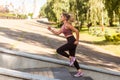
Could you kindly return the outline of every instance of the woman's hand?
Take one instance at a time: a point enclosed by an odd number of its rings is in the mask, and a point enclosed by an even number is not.
[[[49,25],[47,29],[51,31],[52,30],[50,26]]]
[[[76,45],[78,45],[79,41],[76,40],[74,43]]]
[[[60,30],[56,30],[52,29],[49,25],[47,29],[56,35],[58,35],[62,33],[61,28]]]

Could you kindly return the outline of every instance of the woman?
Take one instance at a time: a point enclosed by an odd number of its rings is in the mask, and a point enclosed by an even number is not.
[[[70,15],[66,13],[63,13],[61,16],[61,20],[63,23],[63,24],[60,30],[56,31],[57,30],[53,30],[49,25],[48,30],[49,30],[53,33],[57,35],[61,34],[62,33],[63,33],[67,40],[67,43],[57,49],[57,53],[70,59],[70,67],[71,65],[72,67],[73,63],[76,68],[78,72],[76,72],[78,73],[73,76],[78,77],[79,77],[83,75],[83,74],[76,59],[75,54],[76,49],[77,45],[79,42],[79,31],[75,28],[69,23],[70,17]],[[76,40],[72,33],[73,32],[77,33],[76,34]],[[69,51],[69,54],[68,54],[64,51]]]

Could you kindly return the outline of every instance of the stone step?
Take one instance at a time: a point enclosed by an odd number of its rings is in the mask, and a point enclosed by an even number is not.
[[[66,68],[52,68],[53,73],[55,78],[63,80],[72,80],[72,78],[73,78],[69,72]]]
[[[0,75],[0,80],[24,80],[26,79],[21,79],[17,78],[4,75]]]
[[[29,73],[37,75],[45,76],[49,78],[54,78],[54,76],[52,70],[49,68],[27,68],[29,69],[24,69],[20,70],[20,71]]]
[[[0,80],[58,80],[60,79],[55,79],[44,76],[40,75],[31,74],[26,72],[15,70],[8,69],[4,68],[0,68]]]
[[[90,77],[83,77],[75,78],[73,75],[76,73],[74,72],[69,72],[68,69],[67,69],[63,67],[59,67],[55,68],[39,68],[29,69],[25,69],[21,71],[27,72],[33,74],[45,76],[51,78],[53,78],[63,80],[94,80]]]
[[[82,77],[77,77],[79,78],[73,77],[73,80],[94,80],[90,77],[88,76],[84,76]],[[77,72],[70,72],[71,75],[73,75]]]

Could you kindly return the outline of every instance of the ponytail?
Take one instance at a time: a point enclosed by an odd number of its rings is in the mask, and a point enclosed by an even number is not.
[[[64,17],[65,15],[67,22],[70,18],[70,15],[66,13],[62,13],[63,15]]]
[[[71,23],[72,22],[74,22],[74,17],[71,15],[66,13],[62,13],[63,15],[64,16],[65,16],[67,21]]]

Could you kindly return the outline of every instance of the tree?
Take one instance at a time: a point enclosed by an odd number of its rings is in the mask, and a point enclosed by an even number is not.
[[[43,9],[46,17],[51,21],[56,21],[57,19],[55,14],[53,10],[53,8],[54,0],[48,0],[47,5],[43,8],[45,9]]]
[[[82,27],[82,26],[87,19],[87,15],[88,5],[87,7],[88,0],[70,0],[69,3],[70,7],[70,11],[68,11],[74,13],[74,16],[76,16],[77,24],[79,24],[78,27],[79,31]]]
[[[109,22],[110,26],[113,26],[114,18],[114,14],[115,14],[119,15],[120,3],[120,1],[118,0],[105,0],[105,6],[107,10],[109,19]]]
[[[41,10],[40,14],[43,16],[43,15],[47,17],[49,20],[57,22],[58,21],[59,21],[61,13],[64,12],[72,13],[75,16],[77,21],[81,22],[81,24],[79,28],[81,28],[81,26],[85,23],[92,23],[93,25],[100,24],[98,25],[103,25],[105,23],[109,23],[110,26],[112,26],[114,21],[114,15],[119,18],[119,23],[120,21],[120,1],[118,0],[47,0],[47,4],[44,5]]]
[[[115,3],[117,3],[117,5],[115,9],[115,12],[119,20],[119,25],[120,23],[120,1],[119,0]]]
[[[104,15],[103,14],[105,13],[104,8],[104,4],[102,0],[89,0],[88,4],[89,8],[87,16],[88,17],[88,21],[92,22],[95,26],[97,24],[95,23],[103,24],[103,22],[104,16],[103,18]]]

